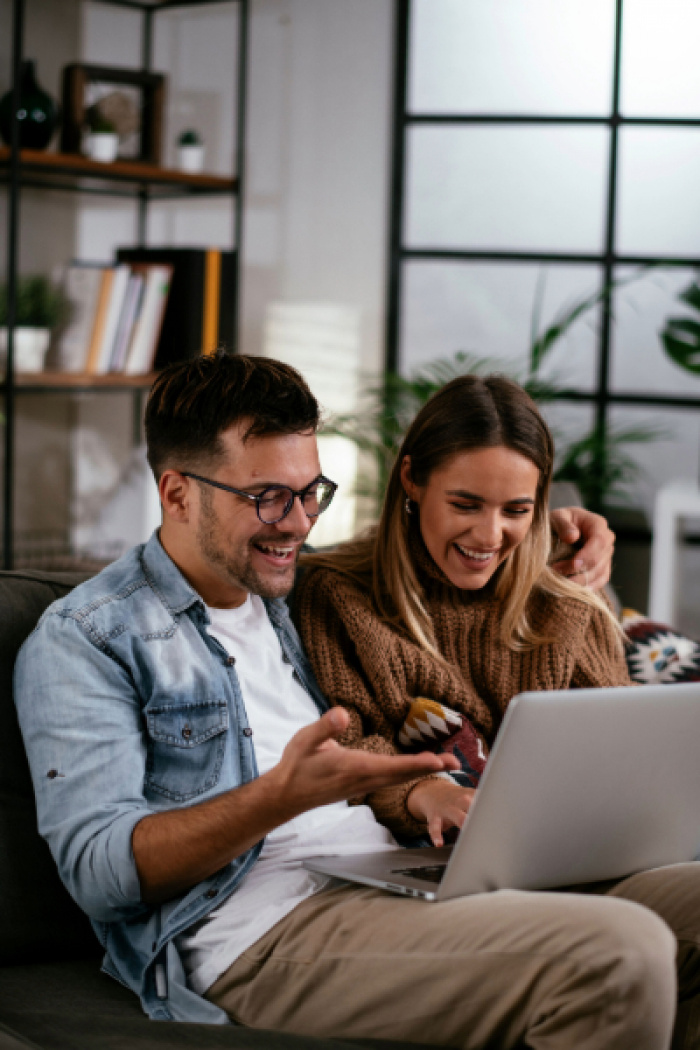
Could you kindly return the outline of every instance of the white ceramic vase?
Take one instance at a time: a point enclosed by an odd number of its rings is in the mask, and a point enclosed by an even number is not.
[[[196,145],[180,145],[177,152],[178,160],[178,166],[180,170],[192,173],[202,172],[204,169],[204,155],[205,147],[201,144]]]
[[[45,357],[49,346],[51,333],[49,328],[40,328],[20,326],[14,329],[14,368],[16,372],[25,373],[37,373],[43,370]],[[5,370],[7,359],[8,331],[7,327],[0,327],[0,364]]]
[[[115,133],[104,133],[93,133],[88,136],[86,145],[88,156],[93,160],[105,163],[110,163],[116,160],[119,146],[119,136]]]

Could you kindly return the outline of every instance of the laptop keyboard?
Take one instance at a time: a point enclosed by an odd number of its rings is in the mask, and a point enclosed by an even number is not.
[[[411,867],[399,869],[392,869],[392,874],[397,874],[434,883],[439,883],[442,879],[447,866],[446,864],[440,865]]]

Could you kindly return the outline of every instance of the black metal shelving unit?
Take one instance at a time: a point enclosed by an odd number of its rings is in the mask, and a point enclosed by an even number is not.
[[[659,264],[670,267],[700,268],[700,257],[637,256],[620,254],[616,249],[616,217],[618,197],[618,145],[620,128],[633,126],[700,128],[700,119],[625,117],[620,111],[620,89],[624,0],[616,0],[611,102],[608,116],[566,116],[464,113],[412,113],[409,109],[408,89],[412,0],[396,0],[395,15],[393,130],[391,177],[385,368],[396,373],[401,369],[401,313],[404,263],[417,260],[520,262],[574,264],[590,263],[600,267],[603,294],[597,353],[596,383],[593,391],[562,391],[558,396],[561,400],[594,404],[596,426],[601,434],[606,432],[610,407],[614,405],[652,406],[659,408],[700,409],[700,397],[680,397],[619,392],[610,390],[610,360],[612,321],[611,287],[616,266]],[[409,248],[404,241],[406,178],[406,140],[410,129],[419,125],[481,126],[592,125],[609,129],[609,144],[604,242],[601,253],[445,250],[433,247]]]
[[[130,198],[137,202],[137,246],[145,246],[148,208],[151,201],[202,196],[233,196],[235,201],[233,238],[237,255],[234,311],[236,336],[238,329],[245,159],[249,15],[249,0],[236,0],[240,11],[237,46],[237,84],[235,126],[235,177],[190,174],[136,162],[116,162],[108,167],[78,156],[19,149],[19,123],[15,116],[19,106],[26,9],[31,0],[13,0],[12,43],[12,68],[13,116],[10,148],[0,149],[0,182],[6,184],[8,195],[7,272],[8,306],[8,336],[6,376],[0,387],[5,401],[2,548],[3,568],[12,569],[14,562],[14,505],[16,397],[24,393],[130,392],[134,398],[135,433],[140,422],[142,399],[154,376],[125,377],[120,375],[92,377],[43,374],[17,377],[14,367],[14,336],[19,255],[21,193],[26,187]],[[141,13],[141,69],[150,72],[152,65],[154,19],[162,12],[184,7],[212,6],[225,0],[97,0],[108,5],[132,9]]]

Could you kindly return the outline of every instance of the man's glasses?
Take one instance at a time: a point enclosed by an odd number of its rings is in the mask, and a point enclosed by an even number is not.
[[[265,524],[274,524],[284,519],[291,511],[295,497],[299,499],[308,518],[315,518],[328,508],[338,488],[337,484],[321,475],[302,490],[296,491],[287,486],[279,485],[270,485],[257,495],[251,494],[194,473],[182,471],[182,475],[234,494],[255,503],[258,519]]]

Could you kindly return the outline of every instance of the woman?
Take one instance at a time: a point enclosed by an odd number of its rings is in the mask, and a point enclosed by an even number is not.
[[[450,382],[425,405],[409,429],[391,475],[377,531],[327,554],[310,556],[296,593],[296,621],[320,684],[331,701],[348,709],[351,719],[343,744],[391,754],[400,748],[417,698],[426,698],[461,714],[472,728],[484,750],[491,746],[511,697],[521,691],[629,684],[621,631],[603,599],[549,569],[550,541],[548,506],[554,451],[551,435],[534,402],[518,385],[505,378],[464,376]],[[428,828],[434,844],[442,844],[444,831],[461,825],[474,793],[446,779],[429,778],[370,800],[377,817],[398,833],[416,834]]]

